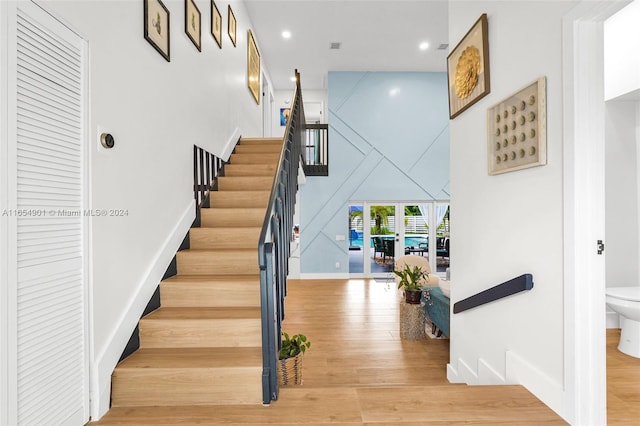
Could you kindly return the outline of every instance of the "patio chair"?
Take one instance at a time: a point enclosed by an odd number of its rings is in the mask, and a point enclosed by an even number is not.
[[[380,237],[375,237],[373,238],[374,250],[374,257],[375,259],[377,253],[379,253],[384,256],[384,250],[383,239]]]
[[[386,240],[382,240],[383,246],[383,262],[385,262],[387,257],[391,258],[392,260],[395,256],[395,246],[394,241],[392,238],[391,240],[385,239]]]

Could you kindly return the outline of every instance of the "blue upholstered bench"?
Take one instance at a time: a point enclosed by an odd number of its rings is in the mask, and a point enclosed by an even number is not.
[[[425,305],[425,310],[427,315],[433,324],[445,335],[449,338],[450,328],[450,298],[444,295],[440,287],[435,286],[433,287],[424,287],[423,298]]]

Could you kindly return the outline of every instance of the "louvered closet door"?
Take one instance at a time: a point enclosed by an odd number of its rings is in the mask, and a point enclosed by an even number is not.
[[[10,84],[15,83],[15,141],[9,141],[10,152],[15,155],[15,199],[16,215],[14,224],[15,298],[16,325],[15,334],[15,418],[17,423],[27,425],[84,424],[89,418],[88,362],[86,220],[83,215],[85,187],[85,87],[84,78],[85,44],[82,39],[32,2],[19,2],[15,11],[15,71],[9,74]]]

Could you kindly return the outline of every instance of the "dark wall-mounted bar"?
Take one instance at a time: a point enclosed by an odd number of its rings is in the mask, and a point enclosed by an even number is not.
[[[472,296],[455,303],[453,309],[453,313],[456,314],[494,301],[533,288],[533,283],[532,274],[524,274],[520,276],[476,294]]]

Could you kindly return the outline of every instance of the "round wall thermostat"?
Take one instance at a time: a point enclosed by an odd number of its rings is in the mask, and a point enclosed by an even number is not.
[[[111,134],[107,133],[102,133],[100,137],[100,140],[103,147],[109,149],[114,147],[115,143],[114,137]]]

